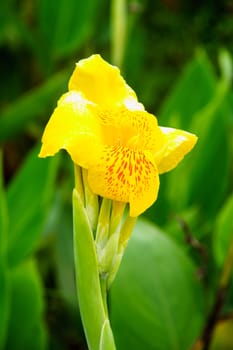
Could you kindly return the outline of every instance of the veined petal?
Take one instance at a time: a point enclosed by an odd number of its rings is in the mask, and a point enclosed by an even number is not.
[[[101,144],[101,133],[99,125],[96,121],[95,116],[89,111],[90,102],[85,99],[82,94],[74,91],[72,91],[63,95],[58,102],[58,105],[51,117],[45,129],[42,139],[42,147],[39,156],[42,157],[51,156],[58,152],[61,149],[66,149],[75,163],[83,167],[87,167],[92,163],[94,158],[95,158]]]
[[[197,136],[188,132],[182,130],[164,127],[160,127],[160,129],[163,134],[165,138],[165,142],[164,146],[160,151],[155,154],[155,160],[158,167],[158,170],[160,174],[171,170],[177,166],[177,165],[189,151],[193,148],[197,141]]]
[[[99,195],[118,201],[129,202],[130,206],[130,216],[137,216],[146,210],[156,200],[159,187],[159,182],[158,171],[155,164],[153,164],[143,152],[136,151],[119,145],[104,148],[102,155],[98,160],[96,165],[89,168],[88,171],[88,178],[89,184],[93,192]]]
[[[120,74],[120,70],[116,67],[111,65],[102,59],[100,55],[93,55],[88,58],[81,60],[78,62],[69,82],[69,90],[81,91],[88,100],[100,105],[108,105],[112,106],[117,105],[127,105],[134,109],[143,109],[143,106],[137,102],[137,98],[135,92],[128,86],[123,78]]]
[[[99,108],[95,106],[91,108],[97,117],[102,128],[103,136],[103,141],[105,144],[110,146],[119,143],[123,146],[131,148],[132,150],[145,151],[151,151],[152,155],[163,147],[165,141],[165,137],[158,126],[157,119],[155,116],[145,111],[131,111],[124,107],[106,108]]]

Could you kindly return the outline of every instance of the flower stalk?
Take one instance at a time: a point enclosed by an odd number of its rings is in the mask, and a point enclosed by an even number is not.
[[[111,42],[112,46],[112,51],[111,55],[113,64],[117,65],[117,66],[121,67],[122,63],[123,63],[127,31],[127,7],[126,0],[112,0],[111,7],[111,22],[112,38]]]

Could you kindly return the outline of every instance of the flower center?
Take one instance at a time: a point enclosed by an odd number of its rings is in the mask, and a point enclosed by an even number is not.
[[[136,135],[135,135],[130,138],[129,139],[127,142],[126,147],[127,145],[130,149],[134,150],[137,150],[139,145],[140,145],[141,136],[138,134]]]

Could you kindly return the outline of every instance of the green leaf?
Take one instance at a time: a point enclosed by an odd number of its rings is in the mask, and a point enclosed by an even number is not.
[[[89,36],[96,22],[94,21],[98,2],[97,0],[87,0],[84,2],[80,0],[49,0],[51,1],[44,0],[39,1],[39,7],[38,11],[39,15],[38,22],[39,20],[39,27],[41,35],[45,44],[52,56],[52,58],[57,58],[64,57],[80,47]]]
[[[4,187],[3,168],[2,151],[0,148],[0,257],[4,256],[7,243],[8,220],[8,216],[6,199],[6,195]]]
[[[181,128],[196,133],[199,138],[198,142],[194,149],[185,158],[177,168],[164,176],[166,182],[163,186],[161,193],[163,199],[167,200],[171,211],[180,211],[190,206],[196,205],[200,207],[205,217],[209,218],[214,216],[226,194],[226,190],[229,183],[230,149],[230,144],[229,123],[231,112],[229,105],[228,107],[229,79],[222,79],[217,83],[207,59],[203,54],[199,54],[193,62],[192,62],[185,71],[182,79],[171,95],[162,112],[161,122],[167,126]],[[214,192],[214,198],[210,201],[212,196]]]
[[[84,206],[77,190],[73,190],[73,206],[74,228],[74,249],[76,280],[79,304],[81,316],[89,348],[93,350],[100,350],[101,336],[103,330],[107,340],[109,340],[109,329],[104,330],[103,327],[106,323],[107,315],[106,315],[102,298],[96,252],[94,240],[87,215]],[[113,338],[111,338],[108,349],[115,349]]]
[[[53,216],[56,221],[53,229],[56,230],[55,254],[56,260],[56,276],[59,289],[63,296],[66,302],[70,306],[72,310],[77,310],[77,302],[76,289],[74,277],[74,267],[73,244],[73,240],[72,211],[71,201],[68,206],[64,201],[64,196],[62,197],[61,193],[57,193],[55,205],[53,209]]]
[[[8,271],[5,263],[0,257],[0,315],[1,313],[0,322],[0,349],[4,349],[5,340],[6,338],[8,321],[9,311],[9,284]]]
[[[1,314],[0,321],[0,349],[4,348],[4,346],[6,335],[8,318],[9,308],[9,291],[8,270],[6,260],[6,253],[8,226],[8,220],[5,193],[3,185],[3,180],[2,157],[2,153],[0,148],[0,316]]]
[[[29,92],[22,96],[16,101],[10,105],[1,112],[0,123],[0,142],[5,140],[11,138],[16,135],[20,132],[25,129],[29,122],[33,121],[37,117],[51,108],[51,103],[56,101],[57,97],[61,95],[61,94],[65,89],[67,82],[68,73],[67,71],[58,73],[51,78],[39,87]]]
[[[232,239],[233,231],[233,193],[228,199],[221,211],[219,213],[216,222],[213,239],[213,244],[214,254],[217,262],[220,266],[224,263],[226,255],[228,251],[231,239]]]
[[[100,341],[99,350],[110,350],[110,349],[114,350],[115,348],[114,346],[113,348],[114,341],[112,331],[109,320],[107,318],[104,323],[102,328],[101,333]]]
[[[213,69],[204,51],[198,51],[194,58],[185,68],[179,80],[176,85],[171,91],[170,95],[164,103],[159,114],[160,118],[160,124],[166,126],[181,128],[186,130],[190,130],[190,124],[195,113],[206,105],[214,94],[216,83],[216,78],[214,74]]]
[[[8,334],[5,350],[23,350],[27,349],[40,350],[46,349],[46,334],[44,322],[44,312],[43,293],[40,279],[34,261],[29,261],[21,265],[11,271],[11,297],[10,314]]]
[[[180,78],[177,83],[171,91],[170,94],[164,102],[159,113],[159,124],[167,127],[171,127],[183,129],[187,131],[194,132],[192,124],[196,113],[203,108],[213,98],[217,80],[213,72],[213,69],[204,51],[198,51],[194,58],[185,68]],[[161,181],[159,197],[155,205],[145,215],[153,221],[155,217],[157,222],[164,224],[167,220],[174,212],[181,211],[187,208],[188,197],[190,189],[190,184],[189,177],[192,177],[192,172],[194,168],[199,166],[199,162],[194,164],[193,159],[193,155],[194,149],[175,169],[168,173],[161,176]],[[203,158],[199,153],[199,159]]]
[[[113,284],[111,296],[111,311],[112,327],[114,332],[117,348],[122,350],[127,349],[185,350],[189,349],[199,334],[203,324],[203,293],[197,278],[195,269],[191,262],[178,246],[154,226],[139,219],[128,247],[118,275]]]
[[[225,101],[224,99],[226,92],[221,90],[221,84],[220,89],[216,89],[216,95],[205,108],[194,116],[192,131],[199,136],[198,142],[194,149],[183,161],[177,168],[168,175],[167,191],[173,207],[181,209],[188,205],[198,205],[202,208],[204,216],[211,216],[215,214],[226,193],[229,182],[230,152],[230,136],[228,131],[229,123],[228,124],[229,110],[224,106]],[[177,201],[177,193],[179,193],[179,201]],[[214,192],[214,199],[210,200]]]
[[[200,137],[197,145],[190,157],[187,167],[190,166],[188,176],[187,185],[189,188],[187,201],[191,204],[199,202],[206,215],[215,215],[215,214],[226,194],[230,179],[230,143],[229,122],[231,111],[227,103],[227,99],[229,88],[228,82],[220,81],[216,87],[216,91],[214,97],[207,106],[194,117],[193,124],[193,131]],[[214,195],[214,200],[209,200]],[[191,161],[193,165],[191,170]]]
[[[9,186],[7,194],[7,200],[9,211],[10,226],[9,229],[9,235],[8,256],[9,264],[13,265],[17,264],[34,250],[38,244],[41,237],[42,229],[48,214],[49,203],[54,192],[56,171],[57,171],[59,157],[43,159],[38,158],[39,150],[37,146],[28,156],[21,168]]]

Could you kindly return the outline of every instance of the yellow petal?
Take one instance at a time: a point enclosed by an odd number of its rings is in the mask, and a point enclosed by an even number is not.
[[[116,67],[111,65],[102,59],[100,55],[93,55],[88,58],[81,60],[78,62],[69,82],[69,90],[81,91],[88,100],[100,105],[108,105],[112,106],[117,105],[127,105],[131,108],[141,109],[144,107],[137,102],[137,98],[135,93],[126,83],[120,74],[120,70]]]
[[[51,156],[58,152],[61,148],[67,150],[74,162],[80,166],[87,167],[93,162],[101,144],[101,131],[95,117],[89,110],[90,103],[84,99],[82,95],[79,93],[73,91],[63,95],[59,101],[57,106],[46,127],[42,139],[42,147],[39,156],[42,157]]]
[[[106,109],[93,106],[91,108],[96,115],[102,128],[103,136],[103,142],[107,145],[111,145],[120,144],[133,150],[144,151],[142,152],[149,151],[153,153],[157,152],[164,145],[165,139],[163,134],[158,126],[157,120],[155,116],[145,111],[131,111],[124,107],[118,107]]]
[[[197,141],[197,136],[193,134],[177,129],[163,127],[159,127],[165,138],[165,142],[164,146],[160,151],[155,154],[155,160],[158,167],[159,174],[172,170],[180,162],[187,153],[191,151]]]
[[[98,160],[96,165],[88,169],[88,178],[89,184],[93,192],[104,197],[123,202],[130,202],[130,216],[137,216],[146,210],[156,200],[159,187],[159,182],[158,171],[156,167],[148,158],[145,154],[119,145],[109,147],[105,147],[101,157]]]

